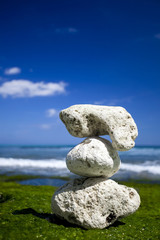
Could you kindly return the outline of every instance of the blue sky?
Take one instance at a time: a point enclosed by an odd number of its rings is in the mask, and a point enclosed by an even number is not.
[[[70,136],[58,116],[58,112],[63,109],[75,104],[94,104],[118,106],[123,106],[131,113],[139,129],[139,135],[136,141],[136,145],[160,145],[160,129],[159,125],[160,115],[160,0],[154,0],[114,0],[110,1],[104,0],[94,1],[80,0],[10,1],[1,2],[0,13],[0,144],[75,144],[83,140]]]

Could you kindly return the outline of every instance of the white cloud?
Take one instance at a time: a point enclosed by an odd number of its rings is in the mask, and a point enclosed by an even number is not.
[[[77,33],[79,31],[75,28],[70,27],[70,28],[67,29],[69,33]]]
[[[57,94],[61,94],[65,93],[65,91],[66,83],[62,82],[56,83],[48,82],[50,83],[38,82],[32,82],[28,80],[22,80],[14,80],[3,83],[0,87],[0,96],[1,94],[4,98],[5,97],[9,96],[17,98],[20,97],[26,97],[49,96]]]
[[[96,105],[101,105],[105,103],[105,100],[99,100],[101,101],[96,101],[92,103]]]
[[[160,33],[159,33],[154,36],[154,37],[158,39],[160,39]]]
[[[67,27],[69,28],[59,28],[55,29],[55,32],[60,34],[64,34],[67,33],[74,34],[78,32],[78,30],[77,29],[72,27]]]
[[[11,67],[13,68],[9,68],[5,69],[5,70],[4,74],[7,75],[13,75],[21,73],[21,69],[18,67]]]
[[[46,112],[47,117],[52,117],[56,115],[57,113],[58,112],[54,109],[48,109]]]
[[[131,95],[130,97],[120,98],[119,99],[117,98],[108,100],[107,103],[107,105],[112,106],[118,105],[122,105],[126,103],[131,103],[133,98]]]
[[[39,126],[41,127],[39,128],[46,130],[50,129],[52,126],[49,124],[43,124]]]
[[[94,101],[93,104],[98,105],[104,105],[104,104],[108,106],[123,105],[121,104],[127,103],[131,103],[133,98],[133,96],[129,96],[131,97],[121,98],[117,99],[119,98],[107,99],[106,99],[98,101]]]

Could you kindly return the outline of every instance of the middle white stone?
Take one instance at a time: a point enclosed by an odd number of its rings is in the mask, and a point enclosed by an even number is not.
[[[119,156],[117,152],[112,146],[112,145],[108,140],[98,137],[91,137],[87,138],[82,142],[76,146],[67,154],[66,161],[67,166],[70,171],[78,175],[88,177],[96,177],[103,176],[110,177],[118,171],[120,166],[120,160]]]

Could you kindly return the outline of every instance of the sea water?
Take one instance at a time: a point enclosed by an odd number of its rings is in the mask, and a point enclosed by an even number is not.
[[[74,177],[74,174],[70,173],[66,166],[65,159],[66,156],[73,146],[71,145],[62,145],[54,146],[50,145],[46,146],[32,145],[28,146],[22,145],[13,146],[5,145],[0,145],[0,174],[15,175],[22,174],[43,176],[47,177],[54,176],[58,176],[62,177],[67,176]],[[121,163],[120,170],[111,178],[117,180],[129,180],[134,179],[143,180],[156,181],[160,182],[160,146],[137,146],[132,149],[128,151],[123,152],[119,152]]]

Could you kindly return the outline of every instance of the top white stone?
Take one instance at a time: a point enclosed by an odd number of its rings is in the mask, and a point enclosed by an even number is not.
[[[112,142],[112,146],[117,150],[122,151],[126,151],[134,147],[135,143],[134,141],[138,134],[137,127],[131,115],[122,107],[102,106],[85,104],[83,105],[74,105],[68,108],[61,111],[60,114],[60,119],[62,120],[70,134],[76,137],[81,137],[79,138],[88,137],[98,136],[105,135],[110,135]]]

